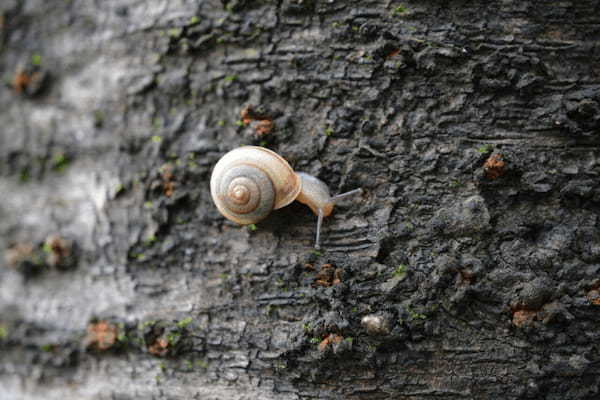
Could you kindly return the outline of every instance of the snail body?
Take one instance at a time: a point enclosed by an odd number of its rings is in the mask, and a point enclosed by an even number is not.
[[[344,197],[362,191],[358,189],[332,197],[326,184],[317,178],[305,173],[294,171],[287,161],[276,153],[266,148],[254,146],[244,146],[233,150],[223,156],[214,167],[210,183],[212,198],[221,214],[232,221],[244,225],[253,224],[265,218],[273,210],[281,208],[296,200],[309,206],[318,217],[316,241],[315,247],[319,248],[320,229],[323,218],[331,214],[336,201]]]

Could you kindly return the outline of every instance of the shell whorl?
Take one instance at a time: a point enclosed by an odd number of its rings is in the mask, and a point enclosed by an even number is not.
[[[227,218],[242,225],[255,223],[266,217],[272,209],[278,209],[294,201],[301,189],[301,180],[294,172],[285,159],[268,149],[254,146],[244,146],[231,151],[221,158],[214,168],[211,178],[211,195],[220,212]]]

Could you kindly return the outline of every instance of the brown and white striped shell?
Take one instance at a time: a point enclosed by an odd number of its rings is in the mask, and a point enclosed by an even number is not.
[[[271,150],[262,147],[252,146],[244,146],[233,150],[222,157],[215,166],[210,180],[211,194],[214,202],[222,215],[234,222],[244,225],[255,223],[265,218],[272,210],[281,208],[293,202],[301,191],[302,184],[300,178],[293,170],[286,160]]]

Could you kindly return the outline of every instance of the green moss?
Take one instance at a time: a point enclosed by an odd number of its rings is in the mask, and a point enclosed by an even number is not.
[[[177,324],[178,328],[180,328],[182,329],[186,327],[193,322],[193,318],[192,317],[188,317],[184,319],[179,321]]]
[[[57,172],[62,172],[66,169],[69,164],[69,160],[65,154],[61,153],[59,153],[54,156],[52,160],[52,169]]]
[[[238,77],[237,75],[230,75],[223,78],[223,81],[227,83],[235,81],[239,78]]]
[[[324,132],[326,136],[331,136],[334,132],[333,128],[331,127],[327,127]]]
[[[153,208],[153,204],[152,201],[146,201],[144,204],[144,208],[148,209],[152,209]]]
[[[406,265],[402,264],[401,264],[394,270],[393,275],[395,277],[400,277],[405,275],[407,270],[407,269]]]
[[[219,120],[217,123],[218,126],[221,127],[225,126],[225,122],[226,124],[225,120]]]
[[[5,339],[8,335],[8,333],[7,329],[4,325],[0,325],[0,340],[1,340]]]
[[[177,39],[178,38],[182,35],[183,29],[181,28],[172,28],[167,31],[167,34],[169,37]]]
[[[42,249],[44,253],[48,254],[53,252],[51,245],[48,243],[44,243],[42,247]]]
[[[478,152],[484,154],[491,152],[493,150],[493,146],[489,144],[487,144],[482,146],[477,149]]]
[[[407,306],[407,311],[411,320],[424,320],[428,317],[426,315],[418,312],[408,307]]]
[[[151,320],[138,324],[138,329],[141,330],[145,329],[146,327],[151,326],[156,324],[156,321],[152,320]]]
[[[22,183],[26,183],[31,179],[30,174],[28,169],[25,168],[21,170],[19,176],[19,181]]]
[[[169,344],[170,345],[172,346],[180,339],[181,335],[179,332],[172,332],[168,334],[166,338]]]
[[[41,55],[37,54],[33,54],[31,57],[31,64],[34,66],[41,66],[42,62],[42,58]]]
[[[200,18],[198,16],[194,16],[190,18],[189,23],[191,25],[198,24],[200,22]]]
[[[123,331],[121,327],[119,330],[119,335],[118,333],[117,339],[120,343],[124,343],[124,344],[129,342],[129,339],[124,331]]]
[[[287,368],[287,365],[283,362],[279,362],[281,361],[274,363],[274,367],[278,370],[283,370]]]
[[[161,143],[162,141],[162,137],[158,135],[155,135],[151,137],[152,142],[155,143]]]
[[[248,230],[251,231],[256,231],[257,229],[256,225],[254,224],[251,224],[247,225]]]
[[[102,127],[104,124],[105,117],[103,112],[100,110],[95,110],[93,113],[94,126],[98,128]]]
[[[45,352],[50,352],[54,349],[54,345],[50,344],[45,344],[40,346],[40,349]]]
[[[392,12],[393,15],[400,16],[407,13],[408,11],[408,9],[403,5],[401,4],[395,8]]]
[[[158,129],[162,128],[164,124],[164,121],[162,117],[155,117],[154,119],[153,117],[152,124],[153,128]]]
[[[315,344],[319,344],[321,341],[321,339],[317,337],[314,337],[310,339],[310,343]]]

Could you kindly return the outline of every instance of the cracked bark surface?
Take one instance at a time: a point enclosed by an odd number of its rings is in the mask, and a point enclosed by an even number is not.
[[[0,69],[5,83],[0,92],[0,248],[6,256],[0,259],[0,399],[432,399],[596,399],[600,390],[600,229],[599,134],[600,123],[599,2],[590,0],[556,2],[510,1],[268,1],[4,0],[0,6]],[[363,187],[362,198],[342,203],[325,221],[320,254],[312,250],[316,217],[297,202],[273,213],[253,230],[226,221],[212,204],[208,183],[212,166],[225,152],[243,144],[265,145],[287,158],[295,169],[319,176],[336,193]],[[249,105],[269,125],[243,122],[240,113]]]

